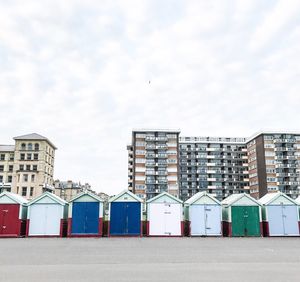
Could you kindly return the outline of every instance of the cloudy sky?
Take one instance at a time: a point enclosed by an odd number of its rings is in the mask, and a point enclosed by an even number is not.
[[[34,132],[47,136],[58,148],[55,164],[55,179],[90,182],[94,189],[112,194],[127,188],[127,159],[126,144],[130,142],[132,128],[181,128],[182,135],[217,136],[249,136],[261,129],[275,129],[300,130],[300,0],[263,1],[259,0],[225,1],[190,0],[108,1],[18,0],[0,1],[0,144],[13,144],[12,137]]]

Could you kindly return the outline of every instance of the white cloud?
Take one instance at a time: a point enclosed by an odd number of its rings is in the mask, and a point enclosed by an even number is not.
[[[55,170],[55,178],[88,181],[97,189],[113,194],[127,187],[127,158],[126,145],[130,140],[132,127],[164,127],[181,128],[183,135],[218,135],[247,136],[261,128],[297,128],[300,84],[299,41],[300,37],[298,3],[291,1],[288,7],[281,2],[264,4],[260,1],[153,1],[49,1],[29,1],[11,1],[0,4],[0,107],[1,143],[7,142],[14,136],[36,131],[50,138],[58,147]]]

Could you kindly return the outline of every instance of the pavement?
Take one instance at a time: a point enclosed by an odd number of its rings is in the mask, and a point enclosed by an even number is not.
[[[260,281],[280,281],[284,282],[295,281],[300,282],[300,238],[186,238],[50,238],[34,238],[0,239],[0,281],[102,281],[178,281],[182,282],[187,281],[191,282],[198,281],[249,281],[253,282]]]

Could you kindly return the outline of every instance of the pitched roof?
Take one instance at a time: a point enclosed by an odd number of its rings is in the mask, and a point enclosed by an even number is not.
[[[257,201],[260,203],[264,205],[270,204],[271,203],[279,197],[281,196],[284,197],[291,202],[295,204],[299,204],[296,201],[289,197],[285,194],[279,191],[275,193],[269,193],[265,195]]]
[[[15,146],[13,145],[0,145],[0,151],[3,152],[13,152],[15,150]]]
[[[5,191],[4,192],[0,194],[0,198],[5,195],[14,201],[22,205],[27,204],[28,202],[28,200],[27,200],[21,196],[20,195]]]
[[[85,195],[87,195],[91,197],[100,202],[103,202],[103,199],[102,199],[98,196],[90,192],[86,191],[87,192],[82,192],[73,197],[69,202],[72,202],[81,197]]]
[[[199,192],[195,194],[190,198],[186,201],[185,200],[185,204],[189,204],[190,205],[197,201],[199,199],[205,196],[209,197],[210,198],[218,204],[221,205],[221,203],[214,197],[210,194],[205,191],[201,192]]]
[[[116,200],[125,194],[127,194],[133,198],[140,202],[143,202],[142,199],[141,199],[137,196],[128,190],[123,190],[122,192],[117,195],[114,196],[109,199],[109,202],[112,202]]]
[[[47,196],[51,198],[56,202],[62,204],[60,205],[64,205],[68,203],[67,202],[61,198],[54,194],[49,192],[44,192],[43,194],[32,200],[28,203],[28,207],[29,206],[37,202],[43,198]]]
[[[47,138],[39,134],[35,133],[30,133],[32,134],[28,134],[19,136],[12,138],[15,140],[42,140],[46,141],[51,145],[55,148],[53,149],[57,149],[53,143]]]
[[[158,195],[148,200],[147,199],[147,203],[150,203],[158,199],[163,196],[166,196],[178,202],[179,203],[183,203],[183,201],[178,198],[177,198],[174,196],[166,192],[162,192],[164,193],[161,193]]]
[[[227,205],[229,206],[233,204],[239,200],[244,197],[246,197],[251,200],[255,203],[259,205],[260,206],[262,205],[255,199],[249,195],[245,193],[240,193],[238,194],[233,194],[224,199],[221,203],[223,204],[221,205]]]

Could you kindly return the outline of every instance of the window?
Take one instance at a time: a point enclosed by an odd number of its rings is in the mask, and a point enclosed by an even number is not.
[[[34,160],[38,160],[38,154],[34,154]]]
[[[26,170],[29,171],[30,171],[30,165],[26,165]]]
[[[5,154],[0,154],[0,160],[3,160],[1,161],[5,160]]]
[[[24,174],[23,177],[23,181],[26,182],[28,181],[28,174]]]
[[[3,182],[3,177],[4,176],[0,175],[0,182]]]
[[[27,160],[31,160],[32,154],[27,154]]]
[[[11,152],[9,158],[12,162],[14,159],[14,154],[12,153]]]
[[[25,155],[26,154],[22,153],[20,155],[20,160],[25,160]]]
[[[26,145],[27,144],[23,143],[21,145],[21,150],[26,150]]]
[[[34,182],[35,180],[35,175],[33,173],[31,176],[31,182]]]
[[[27,196],[27,187],[22,187],[22,196],[25,197]]]
[[[34,148],[35,151],[39,151],[39,144],[37,143],[35,143]]]
[[[37,165],[33,165],[33,171],[37,171]]]
[[[4,166],[2,165],[0,165],[0,171],[4,172],[2,171],[4,171]]]
[[[19,165],[19,170],[22,171],[24,170],[24,165]]]
[[[33,195],[34,189],[34,187],[30,187],[30,197],[34,196]]]
[[[12,172],[13,170],[13,165],[9,165],[9,172]]]
[[[29,143],[28,146],[28,150],[32,150],[32,143]]]
[[[12,176],[10,176],[12,175],[8,176],[8,183],[12,183]]]

